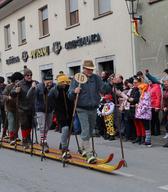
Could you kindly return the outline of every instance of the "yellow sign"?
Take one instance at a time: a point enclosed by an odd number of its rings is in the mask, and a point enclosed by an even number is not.
[[[46,47],[45,47],[31,51],[31,58],[33,59],[45,56],[48,56],[50,53],[49,46],[48,46]]]

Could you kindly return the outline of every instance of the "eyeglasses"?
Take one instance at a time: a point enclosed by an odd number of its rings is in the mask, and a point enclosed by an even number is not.
[[[32,74],[28,74],[25,76],[29,77],[32,77]]]

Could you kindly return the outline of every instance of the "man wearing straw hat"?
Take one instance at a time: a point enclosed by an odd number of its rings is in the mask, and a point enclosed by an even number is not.
[[[77,105],[77,111],[78,115],[81,125],[81,130],[82,130],[81,134],[81,138],[82,142],[81,143],[81,147],[82,155],[86,157],[88,163],[95,163],[96,159],[94,155],[94,149],[92,150],[89,143],[94,127],[95,129],[96,123],[96,110],[98,106],[100,99],[100,93],[102,89],[103,85],[103,83],[101,79],[98,75],[94,74],[93,73],[93,69],[94,71],[95,67],[92,61],[93,60],[85,60],[83,66],[83,73],[87,76],[88,80],[85,84],[81,84],[81,87],[78,87],[78,83],[74,78],[71,84],[68,93],[69,98],[74,100],[77,93],[78,94],[79,94]],[[92,147],[93,149],[93,144]]]

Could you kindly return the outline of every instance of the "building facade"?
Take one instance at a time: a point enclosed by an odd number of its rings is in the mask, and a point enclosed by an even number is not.
[[[4,1],[4,0],[0,2],[0,40],[1,44],[0,49],[0,68],[1,74],[8,78],[14,71],[23,71],[24,65],[27,65],[33,72],[34,79],[41,80],[44,74],[50,70],[51,70],[55,77],[59,71],[63,71],[69,75],[73,75],[81,69],[82,64],[85,59],[92,59],[97,67],[95,72],[99,73],[103,70],[107,70],[113,73],[120,73],[127,77],[136,72],[133,66],[133,58],[131,48],[131,41],[130,22],[129,17],[125,3],[123,0],[43,0],[10,0]]]
[[[140,0],[139,3],[140,1],[139,7],[137,11],[138,15],[142,15],[142,24],[139,24],[139,25],[138,29],[140,34],[144,37],[146,41],[144,41],[141,37],[135,36],[134,37],[135,52],[136,68],[137,71],[140,70],[144,71],[144,69],[149,69],[153,74],[157,76],[161,76],[164,69],[168,67],[168,12],[168,1],[166,0]]]

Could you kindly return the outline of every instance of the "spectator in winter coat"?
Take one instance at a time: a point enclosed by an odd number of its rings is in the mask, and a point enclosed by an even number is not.
[[[6,86],[7,85],[3,82],[5,81],[4,77],[0,76],[0,133],[1,131],[1,126],[3,127],[3,131],[2,135],[3,137],[6,136],[7,124],[7,120],[5,111],[3,99],[3,95],[2,94]]]
[[[156,136],[159,135],[160,135],[160,126],[159,113],[161,106],[161,99],[162,97],[161,88],[159,84],[155,84],[151,83],[149,85],[148,92],[150,93],[151,97],[151,103],[152,111],[151,128],[151,134]]]
[[[138,86],[138,87],[140,91],[141,94],[139,102],[136,108],[135,117],[135,118],[140,119],[143,123],[145,130],[145,145],[150,147],[151,145],[151,137],[150,122],[152,113],[151,112],[151,101],[149,92],[147,91],[148,89],[148,84],[142,83]]]
[[[168,147],[168,78],[164,78],[166,79],[162,82],[164,82],[164,86],[163,97],[162,109],[164,113],[165,121],[165,125],[166,133],[164,137],[166,140],[167,138],[167,141],[165,145],[164,146],[164,147]]]

